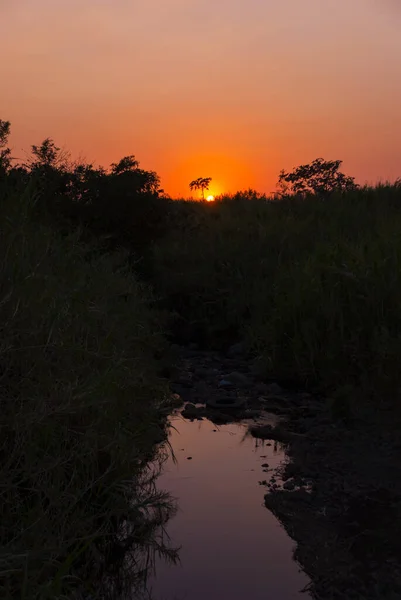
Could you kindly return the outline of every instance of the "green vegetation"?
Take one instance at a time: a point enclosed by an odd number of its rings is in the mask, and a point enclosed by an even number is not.
[[[164,439],[162,412],[166,388],[157,375],[159,366],[155,357],[163,350],[161,317],[151,308],[152,300],[149,290],[124,267],[124,254],[97,254],[81,242],[78,231],[63,235],[37,218],[39,198],[28,189],[23,193],[2,187],[0,205],[0,323],[1,330],[0,353],[1,513],[0,598],[51,598],[72,597],[73,590],[95,594],[94,583],[111,563],[116,574],[125,550],[129,550],[132,561],[132,588],[139,584],[151,552],[165,550],[159,531],[170,511],[169,498],[154,490],[154,473],[146,466],[149,459],[162,460],[162,450],[154,450],[154,442]],[[108,579],[109,592],[117,585]],[[118,526],[123,520],[125,524],[123,533]]]
[[[396,391],[400,383],[399,358],[401,354],[401,280],[399,275],[401,260],[401,186],[396,184],[333,194],[323,199],[315,195],[304,197],[286,197],[279,201],[269,201],[251,191],[231,197],[222,197],[213,205],[194,203],[181,204],[181,218],[155,249],[155,280],[161,292],[185,319],[180,324],[181,331],[189,331],[188,335],[203,335],[203,341],[212,345],[223,345],[244,336],[249,347],[260,359],[261,368],[274,377],[304,385],[335,387],[347,383],[383,398],[385,391]]]
[[[173,508],[167,496],[155,491],[155,465],[163,461],[164,449],[154,445],[165,439],[165,419],[169,409],[167,384],[159,375],[168,375],[168,347],[163,333],[169,328],[176,341],[221,349],[243,338],[264,374],[297,386],[331,391],[332,414],[349,415],[349,397],[360,396],[392,401],[400,389],[401,323],[401,183],[359,189],[352,179],[339,171],[342,162],[318,160],[279,176],[280,192],[272,199],[250,190],[219,198],[212,204],[166,199],[156,172],[142,170],[134,156],[127,156],[107,169],[74,162],[49,139],[33,148],[27,165],[14,165],[8,145],[10,123],[0,120],[0,355],[1,513],[0,596],[7,599],[85,598],[85,592],[96,597],[101,583],[103,598],[118,593],[123,566],[130,565],[122,580],[138,595],[155,551],[176,557],[163,543],[162,529]],[[204,192],[210,182],[209,178],[193,181],[191,186]]]

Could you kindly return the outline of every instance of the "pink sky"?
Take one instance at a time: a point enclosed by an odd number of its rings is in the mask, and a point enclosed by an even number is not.
[[[76,155],[106,166],[127,154],[135,154],[144,168],[157,170],[168,193],[188,196],[188,181],[201,176],[213,176],[212,194],[249,187],[268,192],[273,190],[279,171],[319,157],[344,160],[344,170],[364,183],[401,176],[401,0],[0,0],[1,47],[0,80],[0,118],[12,121],[13,154],[24,158],[23,150],[49,136]]]

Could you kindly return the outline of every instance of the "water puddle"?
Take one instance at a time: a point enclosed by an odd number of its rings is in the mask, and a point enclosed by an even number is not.
[[[246,436],[247,426],[237,423],[217,426],[208,420],[190,422],[180,417],[173,417],[170,438],[175,457],[168,459],[158,485],[178,499],[178,514],[168,523],[167,530],[173,546],[181,546],[178,565],[170,566],[161,560],[156,564],[155,575],[151,585],[153,600],[220,600],[224,598],[231,600],[285,600],[306,599],[308,595],[300,591],[309,583],[292,556],[294,544],[276,519],[264,505],[265,486],[258,483],[269,478],[269,473],[263,470],[277,467],[284,458],[284,452],[276,445],[270,445]]]

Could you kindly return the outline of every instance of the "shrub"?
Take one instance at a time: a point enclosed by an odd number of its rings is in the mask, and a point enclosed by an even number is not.
[[[304,385],[335,386],[347,380],[379,395],[386,391],[399,389],[400,379],[397,363],[401,352],[400,266],[401,262],[401,202],[400,185],[383,185],[373,189],[354,190],[322,200],[315,196],[285,198],[280,201],[268,201],[260,198],[218,202],[211,206],[198,205],[190,219],[191,225],[174,231],[155,248],[155,281],[192,328],[192,337],[198,329],[207,328],[207,343],[218,346],[245,335],[249,346],[264,364],[266,373],[285,379],[293,379]]]
[[[0,558],[0,594],[2,598],[57,598],[69,594],[85,582],[88,592],[108,560],[131,541],[138,573],[138,548],[141,544],[163,550],[156,534],[169,509],[168,499],[155,492],[145,463],[154,456],[154,443],[163,439],[161,412],[165,390],[157,375],[156,353],[160,351],[162,342],[160,317],[149,307],[152,301],[150,292],[123,267],[124,256],[116,254],[89,258],[91,249],[82,245],[76,232],[63,237],[50,227],[33,218],[35,200],[28,190],[19,194],[3,190],[0,205],[0,329],[0,434],[1,444],[0,479],[1,493],[0,536],[2,548]],[[125,536],[117,527],[123,518],[125,522]]]

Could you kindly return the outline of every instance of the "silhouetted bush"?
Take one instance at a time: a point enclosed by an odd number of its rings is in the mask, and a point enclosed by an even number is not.
[[[163,440],[165,387],[158,377],[159,364],[156,356],[163,352],[162,319],[152,308],[151,292],[124,266],[125,254],[91,255],[92,248],[83,245],[77,232],[61,235],[38,210],[39,197],[30,192],[16,194],[8,184],[0,188],[0,325],[1,329],[0,352],[0,485],[1,489],[0,524],[0,596],[6,600],[12,598],[33,599],[70,597],[84,586],[87,595],[95,592],[112,561],[115,574],[129,554],[131,567],[129,582],[135,590],[151,564],[152,552],[161,552],[173,557],[163,542],[161,531],[171,509],[168,497],[155,491],[154,475],[146,466],[149,460],[162,456],[162,451],[154,449],[154,443]]]
[[[32,193],[35,197],[36,214],[51,220],[53,224],[61,227],[64,232],[80,226],[84,240],[98,240],[100,246],[108,251],[123,248],[129,251],[136,261],[148,252],[149,246],[164,234],[171,202],[164,197],[159,178],[155,172],[141,169],[134,156],[123,157],[118,163],[112,164],[109,170],[89,164],[73,162],[68,152],[61,150],[49,137],[39,145],[32,145],[30,156],[25,164],[11,167],[10,151],[6,146],[10,130],[10,122],[0,121],[0,168],[2,185],[15,190],[22,189],[29,185]]]
[[[387,390],[396,390],[401,382],[398,362],[401,355],[401,273],[401,188],[398,184],[334,194],[323,203],[317,196],[284,198],[280,201],[253,200],[236,198],[236,202],[224,201],[209,205],[188,205],[185,226],[174,229],[155,248],[155,285],[185,319],[188,338],[202,331],[202,342],[221,347],[243,335],[254,353],[259,356],[267,374],[284,379],[296,380],[304,385],[336,386],[348,381],[380,396]]]

